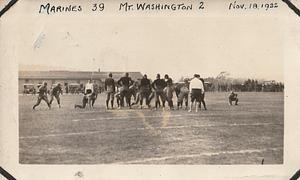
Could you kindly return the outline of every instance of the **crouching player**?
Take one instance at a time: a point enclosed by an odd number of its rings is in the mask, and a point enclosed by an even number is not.
[[[54,99],[54,96],[57,101],[59,108],[61,108],[60,101],[60,94],[62,94],[62,91],[61,84],[59,83],[51,90],[50,95],[50,105],[51,105]]]
[[[235,102],[235,105],[238,105],[238,97],[237,99],[238,94],[237,94],[232,91],[231,92],[228,97],[229,101],[229,105],[232,105],[232,102]]]
[[[82,105],[75,104],[74,108],[77,109],[75,108],[79,108],[84,109],[89,101],[89,99],[87,95],[85,93],[82,100]]]
[[[47,83],[45,82],[43,82],[43,84],[40,88],[39,86],[38,97],[36,104],[33,107],[34,110],[41,102],[41,100],[44,100],[47,104],[49,109],[51,109],[51,106],[47,96],[48,89],[47,88]]]

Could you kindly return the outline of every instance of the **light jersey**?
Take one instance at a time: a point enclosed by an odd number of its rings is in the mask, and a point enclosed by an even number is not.
[[[197,78],[193,78],[190,82],[190,88],[189,88],[191,92],[192,90],[193,89],[201,89],[203,93],[204,91],[204,86],[201,80]]]
[[[85,93],[87,93],[87,90],[91,90],[93,92],[94,91],[93,84],[94,83],[87,83],[85,86]]]

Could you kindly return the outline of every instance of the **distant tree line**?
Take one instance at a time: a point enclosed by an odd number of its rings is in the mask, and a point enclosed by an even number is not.
[[[241,80],[243,79],[223,78],[218,78],[208,77],[210,78],[205,78],[205,83],[206,91],[221,91],[219,92],[226,91],[247,92],[283,92],[284,88],[284,84],[280,82],[273,81],[268,81],[253,79]]]
[[[284,84],[281,82],[277,82],[273,80],[269,81],[264,80],[260,79],[247,79],[231,78],[226,76],[230,73],[225,72],[221,72],[217,77],[212,77],[204,78],[206,91],[213,91],[226,92],[230,91],[241,92],[283,92],[284,90]],[[183,82],[185,78],[186,77],[181,77],[178,82]]]

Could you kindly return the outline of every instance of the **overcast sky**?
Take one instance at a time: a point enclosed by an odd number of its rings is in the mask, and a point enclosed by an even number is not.
[[[217,76],[222,70],[230,73],[231,77],[244,78],[260,78],[283,81],[283,52],[282,29],[279,21],[274,19],[254,18],[166,18],[142,18],[124,17],[106,18],[105,17],[86,18],[82,17],[74,18],[39,18],[23,21],[24,29],[19,35],[20,41],[18,55],[20,67],[27,65],[38,65],[49,66],[55,69],[78,70],[95,70],[99,68],[103,71],[140,71],[148,74],[153,78],[156,73],[169,74],[174,80],[182,76],[190,76],[197,72],[204,77]]]

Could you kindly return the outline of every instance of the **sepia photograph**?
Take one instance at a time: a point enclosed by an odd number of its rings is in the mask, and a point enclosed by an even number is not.
[[[112,18],[102,17],[100,21],[95,18],[72,18],[64,17],[54,21],[50,18],[43,18],[44,26],[37,28],[38,22],[24,28],[20,35],[22,39],[19,51],[18,63],[19,135],[19,164],[157,164],[204,165],[283,164],[284,134],[284,95],[283,50],[282,27],[277,19],[251,17],[247,18],[227,17],[194,18],[176,17],[155,18],[123,17]]]

